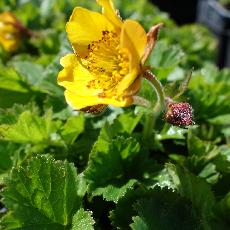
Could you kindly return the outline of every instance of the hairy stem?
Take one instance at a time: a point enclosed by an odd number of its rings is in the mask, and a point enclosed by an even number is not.
[[[147,108],[151,108],[151,104],[152,106],[151,102],[142,97],[138,96],[133,96],[133,104],[136,105],[142,106]]]
[[[165,107],[165,96],[163,88],[160,82],[152,72],[148,70],[146,70],[143,74],[146,79],[150,82],[154,89],[157,95],[157,102],[153,108],[152,113],[146,115],[146,119],[143,132],[143,138],[146,143],[148,143],[150,136],[151,138],[153,128],[155,125],[156,120],[162,111]]]

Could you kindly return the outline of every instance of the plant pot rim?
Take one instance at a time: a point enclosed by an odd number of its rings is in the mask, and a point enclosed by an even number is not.
[[[226,9],[216,0],[199,0],[198,4],[197,13],[197,21],[204,24],[209,27],[212,31],[219,35],[225,35],[230,36],[230,11]]]
[[[204,0],[208,2],[206,3],[209,3],[212,7],[216,9],[221,16],[225,18],[230,20],[230,10],[229,10],[226,8],[216,0]]]

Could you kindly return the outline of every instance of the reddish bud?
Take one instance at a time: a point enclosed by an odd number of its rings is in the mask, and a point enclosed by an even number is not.
[[[194,124],[193,119],[193,110],[189,103],[185,102],[180,102],[182,103],[169,103],[168,106],[168,110],[165,116],[166,121],[171,124],[175,126],[187,126],[192,125]]]

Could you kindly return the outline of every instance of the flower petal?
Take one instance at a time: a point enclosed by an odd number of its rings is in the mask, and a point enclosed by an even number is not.
[[[66,100],[69,105],[73,108],[77,110],[79,110],[89,106],[92,106],[100,104],[112,105],[116,107],[125,107],[131,105],[133,101],[132,97],[126,97],[122,100],[117,100],[114,98],[103,98],[95,96],[80,96],[76,94],[71,91],[66,90],[65,93]]]
[[[135,80],[130,86],[130,87],[125,90],[124,93],[125,96],[131,96],[137,93],[139,90],[141,86],[142,77],[139,76],[139,77],[135,79]]]
[[[138,72],[139,70],[134,68],[131,72],[124,77],[119,83],[116,88],[117,88],[117,93],[118,95],[122,95],[126,94],[125,95],[129,94],[131,92],[132,88],[131,88],[129,93],[127,90],[127,88],[128,90],[138,77],[139,76],[139,72]],[[139,86],[140,88],[140,85]]]
[[[144,51],[147,41],[147,36],[145,31],[141,25],[137,22],[132,20],[127,19],[129,20],[125,20],[125,21],[123,24],[121,35],[121,47],[126,48],[128,49],[131,54],[132,58],[131,62],[132,62],[134,66],[136,65],[140,65],[140,61],[144,53]]]
[[[8,12],[4,12],[0,14],[0,43],[6,51],[11,52],[15,51],[18,47],[20,43],[20,32],[16,25],[18,22],[14,15]]]
[[[70,55],[67,55],[61,59],[61,64],[64,68],[63,70],[59,72],[58,77],[58,84],[64,87],[69,91],[73,92],[78,95],[88,96],[92,96],[97,95],[103,91],[100,89],[95,89],[87,87],[90,81],[94,80],[95,78],[87,69],[83,67],[79,61],[81,60],[75,56],[77,55],[72,54],[68,54]]]
[[[73,11],[69,21],[66,26],[66,30],[68,35],[68,37],[73,47],[77,54],[81,57],[83,57],[87,55],[87,48],[89,44],[93,41],[97,41],[101,39],[102,37],[102,31],[106,30],[110,31],[114,30],[114,27],[112,23],[103,15],[99,13],[90,11],[86,9],[80,7],[76,7]]]
[[[102,12],[109,21],[114,24],[117,28],[121,28],[122,26],[122,22],[118,15],[117,14],[117,13],[114,7],[112,0],[97,0],[98,4],[99,4],[103,7]]]

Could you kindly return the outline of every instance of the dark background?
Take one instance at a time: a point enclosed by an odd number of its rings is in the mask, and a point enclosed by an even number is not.
[[[195,22],[196,16],[196,8],[198,0],[149,0],[156,5],[163,11],[164,11],[168,12],[173,19],[180,25],[182,24]]]
[[[161,10],[167,12],[174,21],[179,25],[197,22],[202,24],[209,28],[209,29],[215,36],[217,40],[218,44],[218,54],[217,58],[216,63],[220,68],[225,67],[230,67],[230,22],[229,13],[227,17],[225,12],[223,13],[224,8],[219,7],[211,1],[205,0],[149,0],[154,4]],[[199,2],[199,7],[197,6]]]

